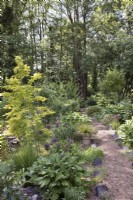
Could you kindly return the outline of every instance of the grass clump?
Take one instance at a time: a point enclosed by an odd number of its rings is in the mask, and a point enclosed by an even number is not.
[[[31,166],[32,166],[32,164],[37,160],[38,154],[37,156],[37,151],[35,149],[32,144],[28,144],[25,146],[20,148],[20,150],[13,155],[12,158],[13,161],[15,166],[15,169],[18,171],[23,168],[27,168]]]
[[[100,148],[90,147],[88,149],[84,151],[83,155],[85,160],[91,163],[92,164],[95,160],[95,159],[99,158],[103,158],[104,156],[103,152]]]

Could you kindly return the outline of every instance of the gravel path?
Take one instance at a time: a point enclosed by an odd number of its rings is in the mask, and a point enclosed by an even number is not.
[[[96,127],[98,131],[97,135],[97,139],[101,140],[100,141],[100,147],[103,151],[105,155],[105,158],[103,162],[103,166],[107,171],[107,175],[104,179],[102,184],[106,184],[109,189],[109,193],[111,198],[111,200],[133,200],[133,169],[131,165],[131,163],[128,158],[123,155],[122,156],[121,150],[117,143],[114,140],[112,136],[112,132],[111,130],[107,130],[107,128],[99,123],[95,122],[93,122],[94,127]],[[99,200],[99,197],[98,199],[95,195],[88,199],[91,200]]]

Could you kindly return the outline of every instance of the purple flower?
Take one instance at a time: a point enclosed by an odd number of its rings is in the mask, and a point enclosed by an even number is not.
[[[59,140],[57,139],[59,138],[55,137],[51,139],[51,144],[53,144],[57,142]]]

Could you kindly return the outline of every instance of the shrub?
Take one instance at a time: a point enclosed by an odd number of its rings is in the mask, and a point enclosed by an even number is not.
[[[91,136],[95,133],[96,133],[96,129],[91,125],[87,124],[80,124],[82,125],[78,126],[77,131],[82,134],[84,135]]]
[[[76,133],[75,128],[74,126],[66,124],[66,125],[63,126],[62,124],[59,128],[54,129],[54,135],[59,139],[64,140],[69,138],[74,139]]]
[[[119,127],[118,131],[118,135],[123,139],[125,143],[129,145],[129,147],[133,149],[133,116],[131,120],[126,120],[126,122]]]
[[[102,108],[101,115],[103,116],[107,114],[114,116],[112,115],[117,115],[121,116],[119,118],[120,122],[124,122],[125,120],[130,119],[133,114],[133,104],[131,104],[131,101],[127,99],[128,100],[124,100],[119,103],[115,105],[109,104],[103,109]]]
[[[20,169],[25,168],[25,169],[31,166],[32,166],[32,165],[37,159],[37,153],[36,149],[31,145],[33,144],[28,144],[25,146],[21,147],[21,149],[13,155],[12,154],[12,159],[14,163],[15,167],[15,169],[19,171]]]
[[[96,101],[96,100],[95,96],[91,96],[87,98],[87,103],[89,106],[93,106],[97,104]]]
[[[92,105],[94,106],[89,106],[87,109],[87,113],[88,115],[92,115],[97,113],[101,110],[100,109],[97,105]]]
[[[113,120],[113,115],[111,114],[105,114],[102,120],[101,121],[102,123],[106,125],[110,125]]]
[[[122,93],[122,91],[125,85],[125,81],[124,74],[122,70],[115,69],[111,70],[109,69],[106,74],[101,84],[101,87],[103,91],[106,95],[110,95],[113,99],[117,101],[119,100]],[[117,94],[117,99],[116,97]]]
[[[72,112],[70,113],[66,114],[68,115],[63,115],[61,119],[62,123],[62,124],[75,125],[83,123],[90,123],[91,125],[91,120],[86,114],[82,114],[78,112]]]
[[[23,172],[22,172],[18,174],[13,171],[13,165],[12,167],[11,163],[3,162],[0,161],[0,194],[1,200],[9,200],[13,199],[14,200],[22,200],[26,199],[23,195],[21,191],[22,182],[23,178],[25,180],[23,176]]]
[[[46,103],[48,107],[49,107],[56,112],[56,116],[58,114],[63,114],[69,111],[75,111],[79,110],[79,104],[78,91],[76,85],[71,81],[67,83],[60,82],[58,83],[51,83],[46,81],[42,87],[42,93],[41,91],[42,96],[46,96],[48,99],[48,101]]]
[[[84,196],[85,192],[85,184],[86,182],[84,178],[86,174],[86,172],[83,167],[83,163],[80,162],[77,156],[72,156],[68,153],[63,153],[59,154],[55,153],[57,154],[51,154],[47,157],[42,157],[37,160],[33,165],[33,166],[28,169],[27,175],[31,177],[29,181],[35,185],[36,185],[40,186],[43,196],[48,200],[59,200],[65,198],[66,200],[70,200],[70,199],[74,200],[76,197],[78,200],[79,191],[80,191],[82,195],[82,191]],[[71,190],[75,191],[75,193],[71,195],[76,196],[73,198],[72,196],[68,198],[68,191],[66,195],[66,190],[70,190],[68,189],[71,188]]]
[[[84,159],[89,162],[92,163],[94,162],[96,158],[103,158],[104,156],[103,151],[101,149],[92,147],[89,147],[88,149],[83,152]]]
[[[117,130],[119,128],[120,124],[121,123],[117,121],[113,121],[112,123],[111,121],[111,127],[115,130]]]

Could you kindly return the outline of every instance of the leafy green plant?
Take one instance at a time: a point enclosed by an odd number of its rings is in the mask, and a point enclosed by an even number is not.
[[[88,124],[82,124],[77,127],[77,131],[84,136],[86,135],[90,137],[94,134],[96,133],[96,131],[94,127],[92,125]]]
[[[117,121],[113,121],[112,123],[111,121],[111,127],[115,130],[117,130],[119,128],[120,124],[121,123]]]
[[[79,160],[77,156],[72,156],[71,154],[67,153],[63,153],[59,154],[55,153],[56,154],[51,154],[47,157],[42,157],[37,160],[33,165],[33,166],[28,169],[27,175],[31,177],[30,182],[40,187],[44,197],[49,200],[59,200],[64,198],[68,200],[68,191],[66,195],[66,189],[72,188],[71,189],[76,192],[72,195],[75,197],[70,199],[74,200],[77,196],[78,199],[78,191],[85,192],[85,187],[86,181],[82,177],[86,177],[86,172],[83,166],[83,163]]]
[[[90,123],[91,125],[91,120],[86,114],[82,114],[78,112],[73,112],[69,113],[67,115],[63,115],[61,118],[62,124],[74,125],[82,123]]]
[[[23,168],[25,168],[25,169],[31,166],[32,166],[32,164],[36,161],[38,156],[37,153],[37,149],[36,151],[35,147],[31,146],[33,145],[29,143],[22,147],[18,150],[17,151],[13,156],[12,154],[12,159],[14,163],[15,167],[16,170],[18,171]]]
[[[125,143],[129,145],[129,147],[133,149],[133,116],[131,120],[126,120],[126,122],[119,127],[118,131],[118,135],[123,139]]]
[[[70,188],[72,187],[68,188],[67,187],[64,191],[64,194],[66,195],[64,195],[66,200],[71,200],[69,199],[74,200],[85,200],[86,196],[86,194],[83,188],[80,188],[78,191],[76,187],[74,188],[75,187]]]
[[[13,165],[11,163],[3,162],[0,161],[0,194],[1,200],[12,200],[10,199],[17,200],[23,200],[28,199],[22,194],[21,189],[22,184],[25,180],[23,171],[19,172],[20,173],[15,173],[13,170]]]
[[[101,149],[92,147],[89,147],[88,149],[83,152],[84,159],[89,162],[92,163],[93,163],[96,158],[103,158],[104,156],[103,151]]]
[[[87,109],[87,113],[88,115],[92,115],[97,113],[101,110],[100,109],[97,105],[92,105],[94,106],[89,106]]]
[[[63,140],[68,139],[69,138],[74,139],[76,132],[75,127],[71,125],[64,125],[66,126],[61,125],[60,127],[54,129],[54,133],[57,138]]]
[[[101,118],[101,122],[106,125],[110,125],[112,123],[113,119],[113,115],[111,114],[105,114],[103,118],[102,120]]]
[[[120,115],[119,119],[121,123],[122,122],[128,119],[130,119],[133,114],[133,105],[129,99],[125,99],[127,100],[124,100],[117,104],[113,105],[114,104],[109,104],[104,108],[102,109],[101,114],[102,117],[106,115],[106,114],[113,115]]]

